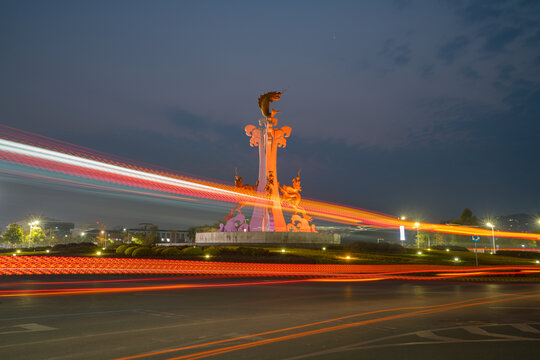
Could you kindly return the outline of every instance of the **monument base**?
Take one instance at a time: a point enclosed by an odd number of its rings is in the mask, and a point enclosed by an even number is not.
[[[207,233],[196,233],[195,243],[199,245],[270,245],[274,244],[285,245],[337,245],[341,243],[339,234],[325,233],[288,232],[287,232],[211,232]]]

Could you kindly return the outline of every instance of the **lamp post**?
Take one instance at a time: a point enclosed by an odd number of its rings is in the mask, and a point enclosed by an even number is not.
[[[419,222],[415,222],[414,224],[414,228],[415,227],[417,231],[416,242],[417,248],[419,248],[419,228],[420,224]]]
[[[496,254],[495,240],[494,235],[494,224],[493,224],[490,222],[489,221],[486,225],[492,229],[492,253],[495,254]]]
[[[30,228],[29,233],[29,235],[27,243],[27,246],[28,248],[31,240],[32,233],[34,222],[32,222],[28,224]]]

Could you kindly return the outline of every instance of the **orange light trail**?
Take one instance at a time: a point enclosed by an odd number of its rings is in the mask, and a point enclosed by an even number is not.
[[[129,360],[184,351],[221,344],[234,342],[279,333],[296,330],[369,315],[373,315],[402,311],[402,313],[353,322],[294,333],[262,340],[258,340],[243,344],[235,345],[169,358],[169,360],[190,359],[198,359],[250,348],[297,338],[340,330],[380,322],[458,309],[462,308],[522,299],[540,296],[540,293],[530,292],[522,292],[508,297],[508,295],[498,295],[436,305],[384,309],[361,313],[354,314],[300,325],[232,338],[213,341],[205,343],[151,352],[118,358],[114,360]]]
[[[0,275],[59,275],[82,274],[176,274],[201,276],[266,277],[285,276],[317,278],[325,279],[312,281],[331,281],[335,279],[339,281],[368,281],[397,279],[404,280],[435,280],[443,278],[454,277],[472,276],[480,272],[484,275],[501,275],[513,273],[521,273],[525,271],[539,271],[538,266],[502,266],[492,267],[486,266],[457,268],[453,266],[421,265],[360,265],[338,264],[301,264],[245,263],[174,260],[119,258],[36,256],[0,256]],[[112,283],[138,280],[108,280]],[[89,283],[84,282],[62,282],[62,284],[75,283]],[[448,272],[452,275],[442,275]],[[437,274],[432,277],[427,274]]]
[[[84,186],[95,187],[103,186],[110,190],[125,192],[133,192],[149,196],[177,198],[182,201],[187,197],[208,199],[228,203],[242,203],[249,206],[270,206],[271,202],[265,196],[252,192],[239,190],[231,186],[215,182],[182,176],[169,170],[156,169],[148,166],[141,166],[129,161],[37,135],[0,125],[0,171]],[[353,225],[367,225],[375,227],[398,228],[403,225],[408,229],[416,229],[414,222],[400,220],[396,217],[351,207],[312,200],[304,199],[301,204],[310,216],[332,222]],[[463,235],[493,236],[490,229],[423,223],[418,226],[418,230],[424,231]],[[540,241],[540,234],[495,231],[494,235],[498,237],[518,238]],[[282,206],[285,211],[291,211],[291,205],[283,201]],[[9,164],[18,166],[23,169],[12,169]],[[97,182],[102,185],[89,184],[88,181]]]
[[[206,288],[236,287],[247,286],[272,285],[303,282],[307,280],[295,279],[290,280],[268,281],[252,281],[231,283],[209,284],[181,284],[145,286],[121,287],[82,288],[41,289],[33,290],[0,290],[0,297],[14,297],[67,295],[100,294],[117,293],[138,292],[155,291]]]

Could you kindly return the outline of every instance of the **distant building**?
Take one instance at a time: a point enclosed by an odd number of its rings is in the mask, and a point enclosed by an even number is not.
[[[495,217],[494,222],[496,229],[497,230],[513,232],[525,232],[529,233],[538,231],[538,222],[537,218],[531,215],[527,214],[512,214],[514,215],[500,216]]]
[[[153,237],[153,241],[158,244],[160,243],[167,244],[184,243],[188,241],[188,230],[170,229],[160,229],[155,225],[151,223],[140,223],[138,228],[123,228],[117,226],[111,229],[104,226],[98,227],[94,225],[81,226],[77,228],[75,235],[80,236],[82,241],[86,241],[102,243],[111,242],[130,242],[135,236]]]
[[[188,230],[170,229],[160,229],[152,223],[140,223],[138,228],[125,229],[127,232],[133,234],[138,233],[142,233],[146,235],[150,234],[154,234],[156,238],[156,243],[184,243],[188,241]]]

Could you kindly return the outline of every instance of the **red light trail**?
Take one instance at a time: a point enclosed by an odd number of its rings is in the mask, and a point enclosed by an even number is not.
[[[167,197],[187,200],[186,196],[207,199],[229,203],[243,203],[250,206],[261,206],[270,201],[263,196],[250,191],[240,191],[231,186],[209,181],[186,177],[167,170],[144,167],[131,162],[76,146],[15,129],[0,125],[0,171],[20,175],[44,179],[88,187],[103,188],[114,191],[139,193],[148,196]],[[368,225],[377,227],[398,228],[404,225],[407,229],[463,235],[475,235],[492,237],[492,230],[470,227],[423,223],[416,227],[414,222],[400,220],[396,217],[351,207],[305,199],[301,203],[310,216],[328,221],[352,225]],[[519,238],[540,241],[540,234],[495,231],[494,235],[498,237]],[[292,209],[286,201],[281,204],[285,211]],[[10,168],[7,164],[16,165],[16,169]]]
[[[33,256],[0,256],[0,275],[58,275],[91,274],[169,274],[207,276],[248,277],[306,277],[301,281],[373,281],[399,279],[404,280],[435,280],[464,277],[481,276],[492,276],[540,273],[540,268],[533,266],[498,266],[464,267],[428,265],[369,265],[283,264],[261,263],[241,263],[175,260],[117,258]],[[75,290],[80,293],[129,291],[122,288],[97,288],[67,289],[71,295]],[[127,288],[136,291],[165,290],[160,286],[149,285]],[[88,284],[94,281],[41,282],[40,285],[69,284]],[[96,283],[110,283],[114,285],[139,280],[129,279],[127,280],[117,280],[95,281]],[[169,289],[196,287],[191,285],[175,285]],[[0,296],[8,296],[8,292],[0,290]],[[164,278],[152,278],[144,281],[164,280]],[[180,278],[167,278],[167,280],[177,280]],[[29,285],[29,283],[20,283],[20,285]]]

